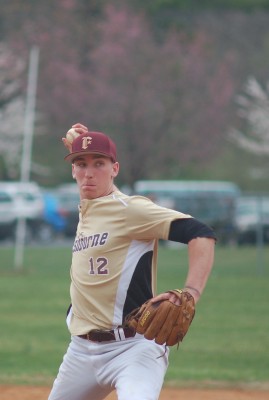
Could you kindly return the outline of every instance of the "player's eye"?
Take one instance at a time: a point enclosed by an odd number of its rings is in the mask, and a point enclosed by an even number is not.
[[[95,164],[97,166],[95,167],[99,167],[104,165],[104,161],[102,160],[98,160],[98,162],[97,160]]]
[[[86,163],[82,161],[78,161],[80,162],[75,163],[76,166],[80,168],[84,168],[86,165]]]

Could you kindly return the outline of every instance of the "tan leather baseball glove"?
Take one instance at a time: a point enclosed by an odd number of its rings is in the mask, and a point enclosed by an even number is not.
[[[173,346],[180,343],[186,334],[193,319],[195,314],[195,304],[193,296],[188,292],[180,289],[170,290],[169,292],[177,295],[180,299],[181,304],[177,305],[167,300],[159,301],[153,304],[150,300],[143,304],[140,308],[136,309],[126,317],[125,323],[124,325],[134,330],[139,334],[143,334],[146,339],[152,340],[155,339],[156,344],[165,344],[168,346]]]

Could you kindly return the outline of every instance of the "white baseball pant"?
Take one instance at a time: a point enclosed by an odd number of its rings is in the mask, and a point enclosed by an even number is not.
[[[169,349],[162,346],[158,345],[153,341],[149,341],[142,336],[137,334],[134,338],[129,338],[125,340],[109,342],[96,343],[75,336],[71,338],[71,341],[60,368],[48,400],[102,400],[112,391],[116,389],[118,400],[158,400],[168,365],[168,357]]]

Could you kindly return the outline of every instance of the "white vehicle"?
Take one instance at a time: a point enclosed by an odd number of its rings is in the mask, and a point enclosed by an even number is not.
[[[236,239],[235,213],[236,201],[240,194],[240,189],[235,183],[227,181],[208,181],[202,180],[196,181],[168,180],[142,180],[136,182],[134,186],[134,193],[148,197],[160,205],[166,207],[170,207],[182,212],[189,214],[213,227],[216,232],[218,237],[218,241],[224,244],[229,243],[233,243]]]
[[[264,243],[269,243],[269,196],[264,196],[246,195],[241,197],[237,199],[236,216],[236,221],[238,232],[238,245],[247,244],[256,244],[260,238]]]
[[[15,222],[13,208],[13,201],[12,196],[11,196],[5,191],[0,189],[0,239],[3,239],[11,236],[15,228]]]
[[[0,184],[0,239],[10,238],[14,238],[17,223],[18,219],[23,218],[26,220],[26,225],[27,239],[31,239],[33,238],[40,239],[49,233],[46,232],[48,228],[44,221],[43,215],[44,211],[44,205],[42,193],[38,185],[34,182],[2,182]]]

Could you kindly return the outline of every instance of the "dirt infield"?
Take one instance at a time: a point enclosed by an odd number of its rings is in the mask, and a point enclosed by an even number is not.
[[[259,391],[239,389],[187,389],[165,388],[161,392],[160,400],[178,400],[182,399],[201,400],[269,400],[269,391]],[[50,388],[46,387],[12,386],[0,386],[0,400],[47,400]],[[112,393],[106,400],[117,400],[116,394]]]

